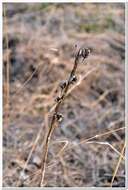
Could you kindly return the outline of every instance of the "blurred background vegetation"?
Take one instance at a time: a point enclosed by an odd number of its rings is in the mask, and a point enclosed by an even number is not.
[[[9,3],[5,4],[6,15],[3,19],[3,74],[4,112],[3,117],[4,121],[3,125],[4,129],[3,134],[3,186],[37,186],[40,165],[45,137],[49,127],[50,117],[50,110],[55,102],[55,98],[58,93],[58,83],[68,77],[74,62],[75,48],[75,43],[79,47],[89,47],[91,50],[91,54],[85,64],[81,65],[78,70],[78,74],[79,78],[84,76],[93,69],[95,70],[81,81],[81,83],[70,93],[62,106],[60,111],[64,116],[62,123],[56,129],[51,141],[48,158],[48,165],[45,176],[45,186],[56,186],[63,187],[67,186],[96,187],[107,187],[111,185],[112,178],[118,162],[121,152],[125,140],[124,125],[124,76],[125,72],[124,68],[125,58],[125,25],[124,16],[125,8],[123,3],[24,3]],[[125,187],[125,166],[123,157],[113,183],[113,187]],[[35,147],[24,173],[22,173],[24,166],[33,146]],[[62,155],[56,156],[63,147],[65,142],[68,144]],[[7,79],[7,70],[9,70],[9,85]],[[38,142],[35,142],[37,135],[39,138]],[[9,98],[8,108],[7,105],[7,98]],[[86,140],[92,136],[92,140]],[[96,139],[95,135],[100,135]]]

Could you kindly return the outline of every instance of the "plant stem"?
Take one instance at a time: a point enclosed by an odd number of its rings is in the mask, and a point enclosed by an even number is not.
[[[46,142],[44,146],[44,153],[41,163],[41,177],[39,182],[39,186],[41,187],[44,186],[44,179],[46,167],[47,160],[49,147],[51,137],[56,127],[55,123],[56,121],[56,114],[58,113],[60,105],[62,104],[65,98],[68,91],[69,87],[71,83],[71,81],[70,83],[71,79],[75,74],[79,61],[79,55],[80,57],[79,53],[81,49],[80,48],[75,58],[75,60],[73,68],[70,74],[66,85],[62,93],[61,100],[58,102],[57,103],[55,107],[55,110],[53,114],[50,126],[48,133],[46,137]]]

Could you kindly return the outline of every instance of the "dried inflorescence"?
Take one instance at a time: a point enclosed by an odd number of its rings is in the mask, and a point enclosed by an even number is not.
[[[75,56],[77,61],[78,59],[80,63],[83,63],[86,58],[88,57],[91,52],[91,49],[89,48],[80,48],[76,54]],[[77,47],[77,46],[76,45],[76,47]],[[82,60],[82,61],[81,62],[81,60]]]
[[[45,147],[44,148],[44,152],[41,165],[41,178],[39,184],[39,186],[44,186],[43,184],[46,164],[48,152],[49,144],[51,136],[55,128],[55,122],[61,122],[63,118],[63,116],[60,112],[59,114],[59,109],[61,104],[64,100],[66,96],[70,86],[71,85],[75,84],[77,81],[76,71],[79,64],[84,62],[83,61],[89,56],[90,52],[90,49],[88,48],[80,48],[76,54],[75,57],[74,65],[72,70],[69,76],[68,80],[67,80],[60,82],[59,86],[61,91],[61,96],[57,96],[57,98],[55,100],[56,104],[55,106],[55,110],[53,114],[50,126],[46,139]],[[81,59],[82,57],[82,62],[80,61]]]
[[[76,54],[75,57],[75,63],[73,68],[71,72],[68,80],[61,81],[59,85],[60,89],[61,89],[61,93],[62,95],[57,97],[55,100],[58,104],[58,108],[59,106],[59,105],[63,100],[64,99],[67,92],[71,84],[75,84],[73,83],[77,82],[76,70],[79,63],[81,63],[80,60],[82,57],[82,64],[84,60],[88,57],[90,53],[90,49],[88,48],[80,48]],[[54,113],[57,114],[57,111]],[[57,106],[56,107],[57,109]]]
[[[55,98],[55,102],[60,102],[62,98],[58,96],[58,97]]]
[[[65,87],[66,87],[67,83],[66,79],[65,81],[61,81],[59,85],[62,91]]]
[[[90,52],[91,52],[89,48],[82,48],[78,51],[78,55],[76,56],[81,57],[84,59],[85,59],[89,56]]]
[[[75,84],[73,83],[77,82],[77,78],[74,74],[70,80],[70,84]]]
[[[63,115],[60,113],[58,113],[55,115],[58,122],[61,122],[63,118]]]

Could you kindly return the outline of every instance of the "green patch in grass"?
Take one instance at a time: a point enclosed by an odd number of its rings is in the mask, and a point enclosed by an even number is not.
[[[85,31],[89,33],[92,32],[100,32],[101,28],[100,26],[99,28],[99,25],[95,23],[89,23],[87,24],[81,24],[80,27],[80,31]]]
[[[40,11],[41,10],[45,10],[49,8],[52,4],[50,3],[41,3],[39,6]]]
[[[109,16],[106,18],[106,21],[104,27],[107,28],[114,28],[115,27],[115,23],[113,19]]]
[[[80,27],[80,31],[83,32],[85,31],[89,33],[96,33],[103,32],[108,29],[114,29],[115,27],[115,23],[113,19],[109,16],[106,18],[105,18],[103,22],[93,22],[92,24],[92,22],[84,24],[81,24]]]

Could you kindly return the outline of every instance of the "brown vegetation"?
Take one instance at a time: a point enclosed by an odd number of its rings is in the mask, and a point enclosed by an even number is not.
[[[64,101],[59,110],[62,114],[64,118],[56,127],[51,137],[48,154],[44,178],[44,186],[57,186],[61,187],[68,186],[81,186],[85,187],[89,186],[104,187],[113,185],[119,187],[125,186],[124,142],[125,138],[124,111],[124,67],[125,57],[124,22],[124,5],[117,3],[98,4],[94,3],[76,4],[23,4],[6,4],[6,22],[4,22],[3,49],[3,72],[4,76],[3,87],[4,94],[3,135],[3,186],[38,186],[39,182],[42,154],[44,150],[47,135],[56,104],[55,100],[60,92],[59,82],[66,79],[72,69],[76,52],[74,45],[76,44],[80,47],[87,47],[91,49],[91,53],[87,60],[77,70],[77,80],[75,84],[71,85]]]

